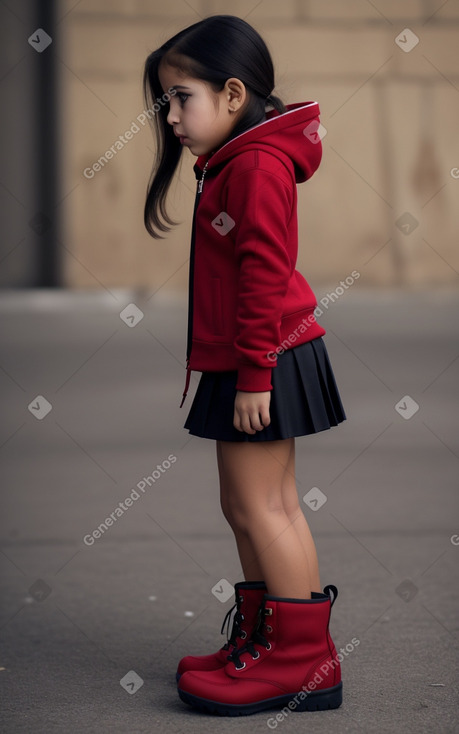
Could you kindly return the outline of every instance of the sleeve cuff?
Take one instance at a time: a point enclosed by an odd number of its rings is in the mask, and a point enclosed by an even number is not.
[[[240,364],[238,370],[238,378],[235,389],[250,392],[260,392],[269,391],[273,389],[271,384],[272,368],[260,367],[256,365]]]

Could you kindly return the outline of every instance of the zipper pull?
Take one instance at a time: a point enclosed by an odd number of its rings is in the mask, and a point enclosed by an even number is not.
[[[206,162],[202,172],[202,176],[199,182],[198,189],[198,193],[200,194],[202,193],[204,180],[210,158],[206,161]]]

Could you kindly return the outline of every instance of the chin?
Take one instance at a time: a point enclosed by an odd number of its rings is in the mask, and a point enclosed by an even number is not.
[[[212,151],[216,149],[207,145],[192,142],[191,144],[187,146],[192,153],[197,156],[210,155]]]
[[[187,146],[191,153],[197,157],[206,154],[206,150],[204,150],[197,145],[192,143],[193,144],[191,144]]]

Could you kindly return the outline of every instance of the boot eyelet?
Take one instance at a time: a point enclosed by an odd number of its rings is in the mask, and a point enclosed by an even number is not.
[[[266,628],[267,632],[270,633],[274,630],[273,629],[271,625],[267,625]]]
[[[253,661],[254,660],[257,660],[260,656],[260,652],[258,651],[257,650],[255,656],[252,656]]]
[[[236,670],[242,670],[246,667],[246,663],[244,661],[240,666],[236,666]]]
[[[267,651],[271,650],[271,646],[272,647],[271,643],[268,643],[267,647],[266,645],[266,649]]]
[[[247,637],[247,632],[246,632],[243,630],[242,629],[239,635],[241,639],[246,639]]]

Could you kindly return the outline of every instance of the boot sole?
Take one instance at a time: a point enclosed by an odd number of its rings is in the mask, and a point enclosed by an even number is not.
[[[203,712],[225,716],[237,716],[248,715],[274,708],[288,707],[289,712],[297,712],[326,710],[338,708],[342,702],[342,682],[333,687],[317,691],[312,691],[302,700],[294,699],[305,692],[293,693],[248,704],[225,704],[195,696],[178,688],[179,697],[184,702]]]

